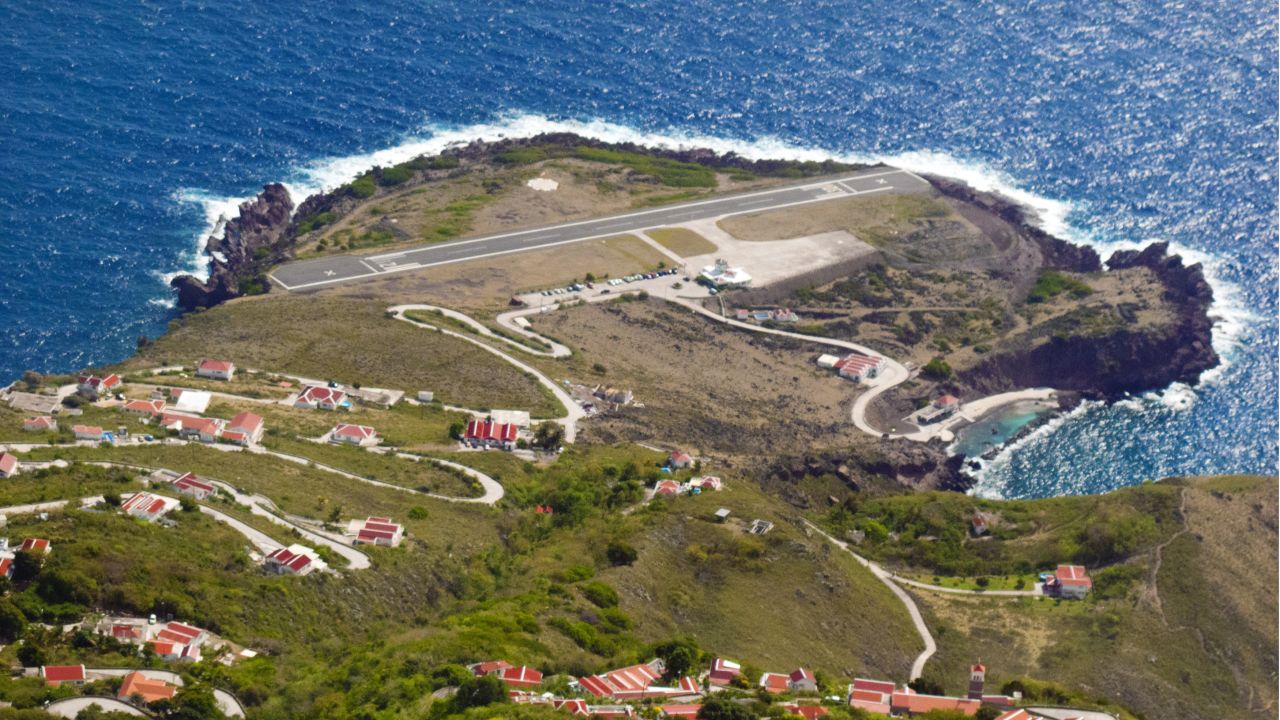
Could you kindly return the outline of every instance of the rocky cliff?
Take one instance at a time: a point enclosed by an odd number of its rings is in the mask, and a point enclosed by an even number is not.
[[[1086,398],[1108,400],[1166,387],[1176,381],[1195,385],[1202,373],[1220,362],[1212,346],[1212,321],[1208,314],[1213,297],[1200,265],[1184,265],[1179,255],[1169,256],[1167,243],[1155,243],[1140,251],[1116,252],[1106,263],[1112,269],[1144,267],[1152,271],[1164,287],[1163,298],[1174,308],[1175,322],[1158,328],[1125,327],[1103,335],[1053,336],[1027,351],[996,353],[958,377],[958,381],[980,395],[1028,387],[1049,387],[1080,392]]]
[[[270,265],[282,259],[287,252],[286,239],[294,204],[285,186],[277,183],[266,185],[255,199],[241,204],[237,216],[225,223],[221,237],[215,233],[206,240],[205,252],[211,257],[209,278],[204,281],[190,275],[177,276],[170,283],[177,291],[177,304],[184,310],[210,307],[248,292],[262,292],[268,289],[267,281],[262,276]]]

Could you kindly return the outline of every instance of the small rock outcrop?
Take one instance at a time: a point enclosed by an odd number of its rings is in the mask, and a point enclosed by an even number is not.
[[[262,275],[269,266],[283,257],[282,241],[290,224],[294,204],[286,188],[277,182],[265,186],[257,198],[240,204],[238,216],[225,222],[223,236],[212,235],[207,239],[204,252],[211,257],[209,278],[203,281],[191,275],[182,275],[173,279],[169,285],[177,290],[177,303],[184,310],[210,307],[245,293],[245,283],[253,283],[255,291],[264,292],[270,287]]]

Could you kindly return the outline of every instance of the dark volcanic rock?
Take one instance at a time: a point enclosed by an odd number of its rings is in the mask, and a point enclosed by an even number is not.
[[[1102,263],[1096,251],[1086,246],[1077,245],[1053,236],[1038,227],[1026,208],[1007,198],[997,194],[979,191],[960,181],[939,176],[924,176],[941,194],[976,206],[994,214],[1013,225],[1028,238],[1035,242],[1042,255],[1044,268],[1076,272],[1094,272],[1102,270]]]
[[[1174,307],[1176,320],[1170,328],[1132,328],[1098,336],[1056,337],[1024,353],[998,353],[958,378],[964,384],[983,395],[1027,387],[1049,387],[1076,391],[1089,398],[1109,400],[1165,387],[1175,382],[1195,384],[1203,373],[1220,362],[1212,346],[1212,321],[1208,314],[1213,295],[1199,264],[1185,266],[1179,256],[1169,256],[1167,243],[1155,243],[1140,251],[1116,252],[1107,263],[1113,269],[1148,267],[1164,287],[1164,299]]]
[[[289,226],[293,208],[293,202],[284,186],[275,183],[266,185],[256,199],[240,204],[238,217],[225,222],[223,237],[209,236],[204,251],[211,256],[210,275],[206,282],[187,274],[177,277],[169,284],[178,291],[177,304],[185,310],[212,306],[242,294],[242,280],[255,277],[269,264],[279,259],[283,250],[281,243]],[[262,290],[268,289],[265,282],[260,281]]]

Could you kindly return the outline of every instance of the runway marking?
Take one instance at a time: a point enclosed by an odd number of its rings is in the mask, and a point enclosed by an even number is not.
[[[307,289],[398,272],[555,247],[567,244],[611,237],[617,232],[603,232],[595,234],[570,238],[549,243],[527,244],[512,248],[460,257],[444,258],[425,263],[412,262],[403,264],[384,261],[426,251],[438,251],[442,246],[415,248],[369,257],[359,261],[373,272],[293,285],[288,285],[269,273],[268,278],[288,291]],[[716,198],[664,208],[641,211],[614,217],[624,218],[670,212],[678,208],[727,203],[745,198],[759,198],[751,202],[727,206],[724,213],[705,217],[711,219],[725,217],[754,209],[746,206],[770,201],[765,196],[800,190],[820,189],[832,185],[832,180],[798,186],[791,186],[726,198]],[[843,185],[844,179],[833,183],[845,188],[848,194],[836,195],[832,193],[812,194],[802,199],[786,203],[769,204],[768,210],[780,209],[834,199],[897,189],[891,185],[858,191]],[[453,242],[445,255],[453,255],[462,246],[549,230],[545,228],[538,230],[528,230]],[[898,174],[903,174],[927,185],[927,181],[914,174],[898,169],[871,174],[854,176],[848,180],[860,180]],[[629,231],[638,232],[670,224],[670,220],[695,217],[698,213],[689,212],[668,214],[668,221],[649,226],[634,226]],[[600,223],[601,218],[553,226],[552,230]],[[526,238],[528,242],[555,237],[557,232],[545,235]],[[616,222],[606,225],[600,225],[595,229],[602,230],[617,227]],[[371,266],[366,260],[376,261],[380,267]],[[482,249],[486,246],[480,246],[469,250]]]

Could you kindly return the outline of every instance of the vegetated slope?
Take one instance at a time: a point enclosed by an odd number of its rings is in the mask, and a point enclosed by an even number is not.
[[[1159,538],[1108,569],[1092,568],[1096,591],[1087,601],[974,598],[915,591],[932,626],[939,629],[940,650],[926,674],[945,680],[959,676],[968,662],[980,656],[999,683],[1027,676],[1119,702],[1149,718],[1271,718],[1276,714],[1276,478],[1230,477],[1165,481],[1169,492],[1186,490],[1186,525],[1161,531]],[[1059,692],[1027,684],[1047,704],[1056,701]],[[1124,493],[1103,497],[1103,506],[1129,502]]]
[[[725,491],[658,502],[664,511],[641,519],[628,538],[640,555],[633,565],[608,569],[599,576],[616,587],[621,595],[620,607],[635,619],[637,635],[652,642],[676,635],[694,637],[702,647],[763,669],[785,672],[801,666],[845,677],[870,674],[889,677],[905,677],[913,659],[924,648],[900,602],[869,571],[816,535],[812,537],[797,525],[792,509],[744,481],[736,481]],[[756,517],[776,523],[773,530],[761,537],[746,531]],[[735,513],[724,525],[713,521],[713,513],[722,505]]]
[[[535,317],[535,328],[575,349],[570,365],[573,379],[587,384],[602,383],[633,390],[640,407],[627,407],[615,414],[593,419],[585,428],[591,436],[607,441],[622,440],[658,442],[690,449],[737,456],[781,451],[801,452],[815,446],[846,444],[860,435],[850,424],[848,407],[857,387],[815,367],[812,360],[824,349],[819,345],[731,329],[672,305],[654,299],[581,306]]]
[[[433,389],[438,400],[476,408],[520,407],[541,416],[557,416],[564,411],[528,376],[484,350],[462,340],[434,333],[385,317],[385,303],[365,298],[336,299],[282,295],[247,299],[183,317],[163,336],[143,349],[125,366],[136,367],[145,364],[189,364],[201,357],[225,358],[245,367],[297,374],[305,377],[406,390]]]

